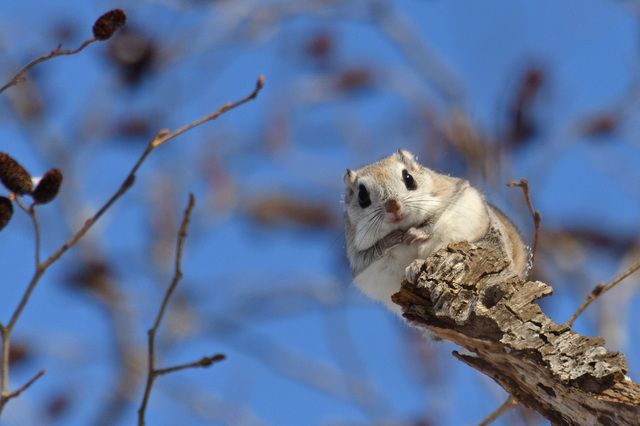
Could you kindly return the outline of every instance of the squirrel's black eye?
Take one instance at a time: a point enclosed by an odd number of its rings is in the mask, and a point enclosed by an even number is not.
[[[408,190],[413,190],[417,189],[417,186],[415,181],[411,174],[405,169],[402,172],[403,182],[404,180],[405,185]]]
[[[359,187],[358,196],[358,200],[360,207],[364,209],[370,205],[371,205],[371,201],[370,198],[369,193],[364,185],[360,184]]]

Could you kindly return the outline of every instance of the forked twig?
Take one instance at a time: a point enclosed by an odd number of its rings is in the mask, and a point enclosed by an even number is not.
[[[195,204],[195,199],[193,194],[189,194],[189,200],[179,231],[176,245],[175,268],[174,276],[169,286],[165,292],[163,299],[155,318],[153,325],[148,331],[148,364],[146,384],[142,400],[138,412],[138,425],[143,426],[145,423],[145,418],[146,410],[153,385],[157,377],[174,372],[190,368],[206,368],[217,362],[224,360],[225,356],[221,354],[217,354],[209,357],[206,356],[198,360],[165,368],[156,368],[155,341],[156,334],[163,318],[170,299],[183,275],[181,267],[182,263],[184,243],[186,239],[192,211]]]
[[[514,187],[516,186],[521,188],[523,192],[527,206],[532,218],[534,226],[534,234],[531,249],[531,264],[533,264],[538,245],[541,220],[541,216],[539,211],[535,210],[531,201],[529,190],[528,180],[522,177],[519,182],[512,181],[507,184],[508,187]]]
[[[33,384],[42,376],[45,374],[45,370],[43,369],[38,372],[30,379],[23,385],[10,393],[11,398],[19,396],[21,393],[25,391]]]
[[[158,147],[164,143],[202,124],[216,119],[221,115],[246,103],[256,98],[264,86],[264,76],[260,75],[252,92],[240,100],[225,104],[214,112],[180,128],[172,132],[165,130],[160,131],[148,144],[132,168],[113,195],[63,244],[48,257],[44,261],[40,261],[39,247],[40,231],[34,208],[25,209],[33,221],[36,237],[36,266],[33,274],[25,290],[11,316],[7,324],[0,323],[0,332],[2,339],[2,350],[0,358],[0,415],[7,401],[16,396],[8,390],[9,360],[10,337],[13,329],[41,278],[51,265],[61,257],[83,237],[109,208],[125,194],[135,183],[136,173],[150,154]],[[89,44],[87,40],[82,48]]]
[[[639,259],[625,271],[616,277],[606,285],[602,284],[597,284],[591,291],[584,301],[565,324],[567,327],[572,327],[577,318],[581,315],[584,310],[599,297],[613,288],[623,281],[625,279],[640,269],[640,259]]]
[[[89,45],[99,40],[94,37],[91,38],[86,40],[77,48],[65,50],[62,49],[62,44],[59,45],[49,53],[41,56],[33,60],[22,68],[7,82],[0,88],[0,93],[4,92],[7,89],[23,80],[25,74],[32,68],[41,63],[56,57],[60,56],[77,54]]]

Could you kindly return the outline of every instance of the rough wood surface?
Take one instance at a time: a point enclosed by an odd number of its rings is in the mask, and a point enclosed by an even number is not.
[[[543,313],[535,301],[552,293],[552,288],[543,282],[524,282],[509,271],[505,256],[490,244],[482,242],[474,244],[465,242],[452,244],[437,252],[428,259],[413,283],[404,280],[401,291],[393,295],[393,301],[402,307],[406,318],[417,326],[426,328],[439,337],[456,343],[465,349],[464,353],[453,352],[456,357],[496,381],[522,404],[535,409],[554,424],[563,425],[640,425],[640,386],[625,379],[626,361],[624,355],[605,349],[603,338],[582,336],[565,326],[556,324]]]

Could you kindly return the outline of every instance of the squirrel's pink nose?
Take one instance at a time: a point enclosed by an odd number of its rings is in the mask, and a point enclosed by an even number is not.
[[[400,209],[400,205],[397,200],[393,199],[389,199],[391,200],[386,201],[385,206],[386,212],[391,213],[395,213],[399,211]]]

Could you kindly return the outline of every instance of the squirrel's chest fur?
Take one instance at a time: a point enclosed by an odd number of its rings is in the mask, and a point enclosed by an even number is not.
[[[400,286],[405,273],[406,267],[412,262],[419,257],[419,246],[414,246],[401,245],[395,247],[389,251],[389,253],[371,264],[359,274],[354,277],[354,281],[361,291],[374,300],[382,301],[388,309],[401,316],[401,311],[400,307],[391,301],[391,296],[400,290]]]

